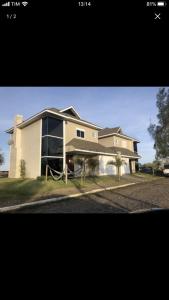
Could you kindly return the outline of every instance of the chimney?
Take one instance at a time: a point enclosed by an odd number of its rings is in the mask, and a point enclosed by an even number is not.
[[[16,115],[14,121],[14,126],[16,126],[22,122],[23,122],[23,116],[21,115]]]

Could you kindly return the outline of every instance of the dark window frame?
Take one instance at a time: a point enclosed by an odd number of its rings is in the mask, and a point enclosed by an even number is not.
[[[47,135],[43,137],[42,138],[42,142],[41,157],[51,157],[49,156],[56,157],[62,157],[60,158],[64,157],[64,144],[63,139],[55,137],[47,136]],[[52,149],[54,148],[55,149],[59,149],[60,146],[62,149],[62,151],[57,152],[57,151],[54,153],[52,153]],[[58,147],[52,147],[51,145],[53,141],[54,143],[54,141],[59,144],[62,144],[57,146]]]
[[[44,176],[46,173],[46,164],[47,164],[51,165],[49,166],[55,169],[60,172],[64,171],[63,170],[63,158],[61,157],[42,157],[41,160],[41,176]],[[48,176],[52,175],[50,173],[49,167],[48,169]],[[57,168],[56,165],[56,164],[58,164]]]
[[[80,138],[85,139],[85,131],[80,129],[76,129],[76,137]]]
[[[62,138],[63,140],[64,133],[64,129],[63,120],[61,119],[49,116],[45,116],[47,117],[42,118],[42,137],[43,137],[47,135],[55,137]],[[55,126],[51,126],[53,125],[52,122],[54,123],[56,120],[56,128]]]

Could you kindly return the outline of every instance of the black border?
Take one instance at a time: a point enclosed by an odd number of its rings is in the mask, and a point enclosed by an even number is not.
[[[1,68],[0,85],[3,86],[169,86],[169,76],[167,75],[168,65],[168,57],[169,49],[167,43],[167,21],[159,23],[152,21],[152,15],[157,9],[145,8],[146,1],[98,1],[94,1],[95,5],[92,9],[80,9],[70,5],[78,2],[74,0],[59,1],[59,3],[49,3],[41,1],[36,3],[32,2],[32,13],[30,19],[30,12],[28,12],[28,19],[25,14],[22,19],[15,23],[10,24],[6,24],[2,27],[1,46],[0,52],[1,62]],[[169,4],[168,7],[164,9],[168,13]]]

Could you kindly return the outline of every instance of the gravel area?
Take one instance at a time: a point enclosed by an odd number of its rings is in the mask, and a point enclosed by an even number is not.
[[[17,211],[17,213],[126,213],[131,212],[142,209],[159,208],[169,208],[169,178],[161,178],[154,181],[149,182],[145,182],[131,186],[122,188],[116,190],[108,191],[101,192],[80,197],[73,199],[68,199],[57,203],[53,203],[22,209]]]

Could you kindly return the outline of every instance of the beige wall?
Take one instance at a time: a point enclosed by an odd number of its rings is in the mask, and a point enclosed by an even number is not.
[[[85,138],[82,140],[85,140],[98,143],[98,131],[97,129],[93,129],[86,126],[77,124],[69,121],[65,121],[65,143],[67,143],[74,138],[78,138],[76,134],[76,129],[80,129],[85,131]],[[96,137],[93,136],[93,133],[97,134],[96,135]]]
[[[132,173],[135,173],[136,172],[135,165],[136,164],[134,160],[132,160],[131,163]]]
[[[23,121],[23,117],[20,115],[16,115],[15,119],[14,120],[14,130],[13,134],[10,135],[10,141],[12,142],[10,146],[10,163],[9,174],[9,178],[16,178],[20,177],[20,168],[21,150],[21,131],[18,127],[17,129],[17,125]]]
[[[21,150],[21,131],[20,129],[16,129],[14,133],[14,134],[11,135],[10,140],[13,141],[13,142],[10,147],[10,163],[9,174],[9,178],[16,178],[20,177],[20,168]]]
[[[41,171],[41,120],[38,120],[32,124],[22,129],[16,128],[15,126],[14,130],[14,134],[11,135],[11,139],[13,140],[13,144],[10,147],[10,162],[9,177],[12,178],[20,178],[20,165],[21,159],[25,160],[26,166],[26,177],[29,178],[35,178],[40,175]]]
[[[132,151],[134,151],[133,145],[133,141],[117,136],[107,136],[109,137],[99,138],[99,143],[106,147],[111,147],[115,146],[118,147],[122,147],[128,149]]]
[[[29,178],[36,178],[36,177],[41,175],[41,148],[41,120],[39,120],[22,129],[21,148],[21,156],[23,160],[24,158],[26,165],[26,177]]]

